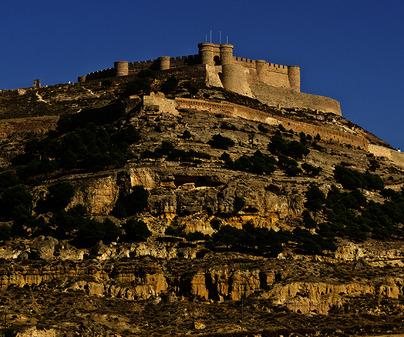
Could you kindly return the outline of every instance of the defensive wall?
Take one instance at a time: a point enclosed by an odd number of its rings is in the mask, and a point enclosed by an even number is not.
[[[332,129],[324,125],[318,125],[295,120],[233,103],[228,103],[214,102],[197,99],[181,98],[176,98],[173,100],[165,98],[163,94],[153,94],[144,97],[143,103],[146,108],[151,107],[162,112],[177,114],[179,109],[192,109],[214,113],[226,114],[233,117],[238,117],[254,121],[271,125],[277,125],[282,124],[285,128],[293,130],[297,132],[303,132],[314,137],[318,134],[324,140],[354,146],[370,152],[376,156],[387,158],[397,165],[404,168],[404,153],[393,150],[383,146],[372,144],[364,137],[351,130],[343,129]]]
[[[286,128],[299,132],[304,132],[314,137],[319,134],[323,140],[327,140],[344,144],[348,144],[354,146],[367,150],[369,142],[364,138],[356,135],[345,130],[332,129],[323,125],[317,125],[294,120],[284,117],[254,109],[244,106],[232,103],[225,103],[213,102],[197,99],[181,98],[177,98],[170,100],[161,95],[152,94],[144,97],[143,105],[147,108],[151,108],[164,112],[173,113],[173,100],[175,103],[175,110],[182,109],[192,109],[214,113],[219,113],[226,114],[233,117],[238,117],[254,121],[271,125],[276,125],[281,124]]]
[[[257,99],[270,106],[279,106],[287,108],[292,108],[296,107],[305,108],[332,113],[342,116],[340,102],[329,97],[322,96],[304,93],[298,93],[290,89],[272,86],[266,84],[261,82],[256,82],[251,84],[251,89]]]
[[[392,161],[399,166],[404,167],[404,153],[382,146],[373,144],[369,144],[368,149],[368,151],[378,157],[384,157]]]

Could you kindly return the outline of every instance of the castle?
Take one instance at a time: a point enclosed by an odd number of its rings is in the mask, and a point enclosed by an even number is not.
[[[257,99],[268,105],[290,108],[304,108],[341,115],[340,103],[332,98],[300,92],[300,67],[276,64],[262,60],[254,60],[232,55],[234,46],[230,44],[200,43],[198,46],[199,54],[179,57],[162,56],[154,60],[136,62],[118,61],[114,63],[114,67],[90,73],[79,77],[79,82],[134,76],[143,69],[152,69],[175,74],[175,76],[187,78],[187,74],[192,72],[193,76],[202,76],[207,86],[218,87]]]

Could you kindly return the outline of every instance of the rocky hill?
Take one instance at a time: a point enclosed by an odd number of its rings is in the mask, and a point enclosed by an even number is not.
[[[162,78],[146,72],[132,78],[5,92],[0,92],[0,241],[1,330],[5,336],[356,336],[403,333],[403,275],[404,171],[399,162],[372,155],[362,143],[388,148],[383,141],[342,117],[315,111],[270,107],[256,100],[214,88],[207,88],[195,79]]]

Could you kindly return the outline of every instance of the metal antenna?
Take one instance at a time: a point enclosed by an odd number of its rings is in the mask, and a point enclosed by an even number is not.
[[[207,36],[209,35],[205,34],[205,42],[209,41],[208,40],[208,37]]]
[[[222,41],[222,33],[223,32],[219,31],[219,42],[221,45]]]
[[[212,30],[210,30],[210,43],[212,43]]]
[[[226,36],[226,44],[230,43],[229,42],[229,38],[230,37]]]

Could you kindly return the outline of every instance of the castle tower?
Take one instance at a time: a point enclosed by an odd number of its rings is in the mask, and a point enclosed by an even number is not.
[[[267,63],[265,60],[256,60],[256,68],[257,76],[259,80],[262,80],[263,75],[265,67]]]
[[[298,92],[300,92],[300,67],[298,66],[288,66],[288,74],[290,85],[292,89]]]
[[[118,61],[114,63],[114,67],[116,72],[116,76],[119,77],[124,76],[128,76],[129,74],[129,65],[128,61]]]
[[[230,44],[221,44],[220,47],[220,55],[221,63],[222,65],[226,64],[230,64],[233,63],[233,50],[234,46]]]
[[[160,70],[166,70],[170,69],[170,56],[161,56],[159,60],[160,60]]]
[[[209,65],[213,65],[215,64],[214,59],[214,52],[216,45],[212,43],[200,43],[199,45],[198,43],[199,53],[199,54],[201,58],[201,63],[204,64]]]

